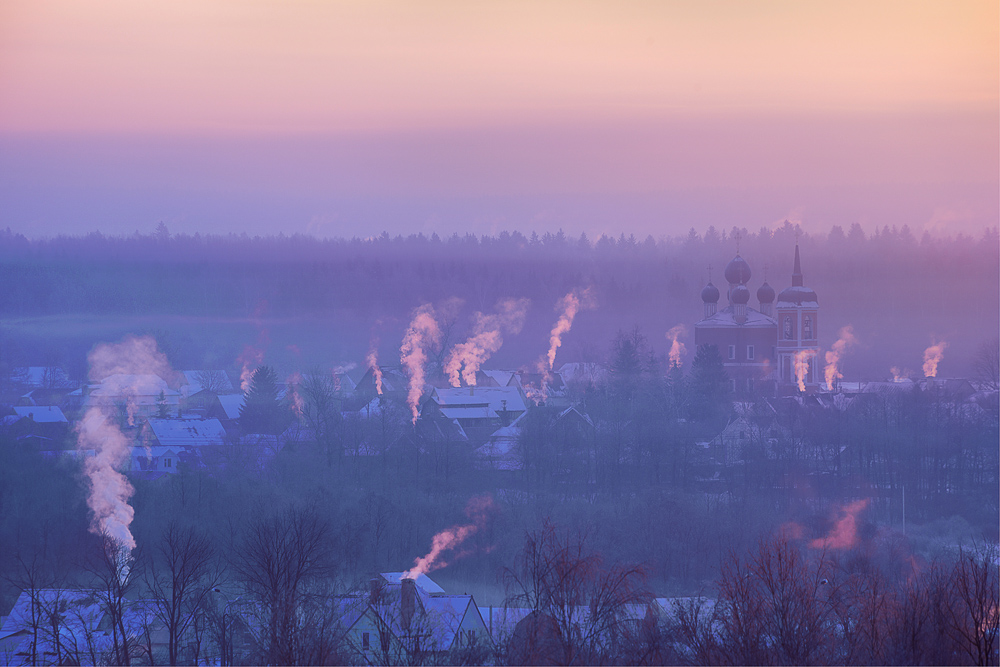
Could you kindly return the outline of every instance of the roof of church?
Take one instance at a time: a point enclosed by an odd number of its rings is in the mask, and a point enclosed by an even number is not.
[[[777,324],[775,319],[769,317],[750,307],[746,307],[746,321],[742,324],[736,321],[733,306],[719,310],[714,314],[706,318],[695,324],[695,328],[740,327],[763,328],[775,328]]]
[[[778,295],[776,307],[780,308],[784,306],[807,306],[818,307],[818,300],[815,291],[809,288],[801,286],[792,286],[785,289]]]

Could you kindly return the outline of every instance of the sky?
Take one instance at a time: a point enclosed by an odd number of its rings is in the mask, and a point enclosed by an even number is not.
[[[334,2],[314,0],[1,0],[0,16],[0,225],[33,237],[98,230],[113,234],[152,231],[161,220],[173,232],[370,236],[382,233],[496,233],[507,230],[678,236],[692,227],[770,226],[789,219],[819,233],[837,225],[908,225],[917,233],[977,233],[1000,218],[1000,11],[995,1],[815,2],[702,1],[610,2]]]

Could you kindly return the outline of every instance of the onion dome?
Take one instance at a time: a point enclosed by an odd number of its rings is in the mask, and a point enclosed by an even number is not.
[[[724,276],[730,285],[739,284],[745,284],[749,281],[751,274],[749,264],[738,254],[727,265],[724,271]]]
[[[775,296],[775,291],[766,281],[757,289],[757,298],[760,303],[773,303]]]
[[[741,284],[733,288],[730,293],[730,299],[733,304],[740,305],[745,305],[749,302],[750,296],[750,291],[745,285]]]
[[[720,290],[710,282],[702,289],[701,296],[704,303],[718,303],[720,296]]]

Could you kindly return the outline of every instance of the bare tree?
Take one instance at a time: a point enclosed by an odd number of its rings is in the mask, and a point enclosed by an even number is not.
[[[232,560],[232,567],[248,593],[260,602],[264,620],[259,659],[268,664],[307,664],[301,652],[301,615],[311,594],[331,577],[334,571],[332,559],[331,528],[315,508],[304,509],[293,507],[271,516],[258,516],[247,525],[241,542]]]
[[[308,425],[313,431],[317,445],[326,452],[327,460],[327,465],[332,467],[334,449],[337,440],[335,434],[341,419],[339,408],[340,400],[337,396],[337,387],[332,377],[316,371],[306,376],[301,386],[302,393],[305,400],[303,415]]]
[[[961,550],[948,582],[950,594],[946,606],[946,629],[959,651],[966,653],[971,665],[997,665],[997,641],[1000,622],[1000,590],[997,567],[997,550],[994,546],[971,552]]]
[[[994,390],[1000,389],[1000,337],[981,343],[973,359],[974,377],[986,388]]]
[[[221,571],[216,561],[213,547],[207,536],[193,528],[180,526],[175,520],[169,524],[157,546],[152,561],[147,569],[145,580],[150,591],[155,597],[156,615],[163,623],[167,632],[168,664],[177,665],[181,642],[209,594],[221,579]]]
[[[100,536],[100,550],[87,568],[95,578],[98,597],[108,617],[112,632],[112,640],[111,651],[114,664],[129,666],[131,658],[131,639],[125,625],[127,606],[126,596],[133,589],[136,579],[135,556],[124,543],[105,533]]]
[[[231,385],[228,378],[224,372],[220,370],[208,370],[204,371],[199,371],[195,376],[195,378],[201,386],[203,390],[209,391],[210,393],[219,394],[231,389]]]
[[[528,608],[530,612],[518,625],[512,638],[514,645],[509,657],[513,663],[582,664],[611,662],[618,652],[619,642],[631,632],[627,620],[632,605],[646,606],[652,598],[643,587],[644,573],[641,567],[616,565],[605,567],[600,556],[587,550],[585,536],[560,535],[554,525],[546,521],[538,532],[526,534],[524,547],[514,568],[506,568],[502,574],[507,595],[505,606]]]
[[[726,664],[815,664],[834,661],[835,650],[831,619],[837,592],[830,560],[823,553],[814,559],[807,559],[783,534],[759,541],[757,549],[744,560],[733,554],[723,567],[719,588],[719,608],[720,658]]]
[[[44,595],[43,589],[50,587],[52,583],[51,577],[46,575],[37,555],[33,555],[30,560],[26,560],[23,555],[19,553],[16,558],[17,562],[17,568],[15,572],[4,576],[7,581],[28,596],[29,609],[25,619],[30,638],[26,660],[31,665],[38,664],[40,652],[39,647],[47,625],[43,599]]]

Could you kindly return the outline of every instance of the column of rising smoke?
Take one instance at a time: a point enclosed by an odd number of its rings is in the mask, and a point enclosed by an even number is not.
[[[824,370],[825,374],[825,380],[828,390],[832,390],[834,380],[844,377],[837,367],[841,357],[851,345],[856,344],[857,340],[853,333],[852,326],[848,325],[840,329],[838,340],[833,345],[831,349],[825,353],[825,357],[826,365]]]
[[[434,308],[429,304],[425,304],[414,311],[414,316],[404,336],[400,351],[402,364],[408,371],[410,379],[407,401],[412,413],[412,423],[415,424],[419,415],[419,402],[425,382],[425,371],[424,367],[427,360],[426,348],[440,343],[441,331],[434,317]]]
[[[937,373],[937,368],[943,357],[943,352],[948,344],[944,341],[933,344],[925,350],[924,357],[923,370],[925,377],[932,378],[936,377]]]
[[[303,416],[305,407],[305,401],[299,390],[303,379],[301,373],[295,370],[286,380],[286,384],[288,388],[287,393],[289,397],[291,407],[293,411],[300,420]]]
[[[135,490],[119,470],[129,458],[130,450],[129,440],[108,413],[114,407],[109,405],[92,405],[86,412],[78,427],[77,448],[84,451],[93,450],[94,456],[85,457],[83,468],[89,484],[88,505],[92,513],[90,530],[94,533],[108,535],[130,552],[136,544],[129,528],[135,511],[128,503]],[[168,362],[151,337],[128,337],[120,343],[97,345],[88,356],[91,381],[102,381],[111,376],[156,375],[162,378],[171,378],[172,372]],[[119,387],[122,391],[131,390],[134,395],[137,387]]]
[[[525,298],[504,300],[497,304],[497,314],[485,315],[476,311],[473,333],[466,341],[453,347],[444,365],[444,370],[452,387],[459,387],[463,379],[469,387],[477,384],[476,375],[484,362],[501,347],[503,340],[502,333],[517,334],[523,327],[529,300]]]
[[[553,327],[550,334],[550,346],[547,354],[548,366],[549,372],[553,369],[557,349],[562,345],[562,336],[570,330],[574,319],[581,306],[581,300],[575,291],[568,294],[557,303],[557,308],[561,311],[556,323]]]
[[[453,551],[459,546],[470,536],[485,526],[490,515],[495,509],[492,497],[488,495],[472,497],[465,507],[465,512],[472,522],[464,525],[455,525],[434,535],[430,552],[414,561],[414,567],[402,574],[402,578],[414,579],[423,574],[445,567],[448,563],[440,558],[445,551]],[[457,557],[465,554],[460,552]]]
[[[366,358],[366,363],[372,371],[377,395],[381,396],[383,393],[383,379],[381,370],[378,365],[377,352],[377,341],[373,341],[370,349]]]
[[[798,387],[801,392],[805,392],[805,386],[804,379],[808,373],[810,360],[816,355],[815,350],[801,350],[795,353],[794,360],[795,374]]]
[[[686,334],[686,328],[682,323],[673,327],[666,332],[666,338],[671,341],[671,347],[669,351],[669,359],[671,367],[681,367],[681,358],[685,351],[685,345],[678,340],[680,336]]]

